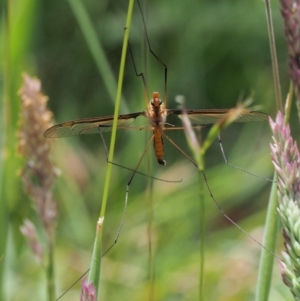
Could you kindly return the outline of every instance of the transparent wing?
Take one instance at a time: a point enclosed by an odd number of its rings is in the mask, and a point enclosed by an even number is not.
[[[215,123],[227,114],[231,110],[227,109],[198,109],[194,110],[186,110],[186,113],[194,124],[204,125],[211,124]],[[263,121],[268,119],[268,115],[262,112],[248,109],[243,109],[240,113],[238,118],[234,122],[238,122]],[[175,110],[169,109],[166,114],[177,114],[181,119],[182,111],[177,109]]]
[[[113,120],[114,116],[106,116],[102,117],[98,117],[86,118],[70,121],[64,122],[53,126],[45,131],[44,136],[47,138],[57,138],[73,136],[87,134],[94,134],[99,133],[99,127],[103,131],[111,131],[112,127]],[[118,128],[128,128],[134,121],[138,116],[145,116],[145,112],[138,112],[129,114],[119,115],[118,120]]]

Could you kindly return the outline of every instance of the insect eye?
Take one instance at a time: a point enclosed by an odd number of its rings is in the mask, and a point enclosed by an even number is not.
[[[151,105],[157,107],[161,105],[162,104],[162,100],[158,98],[153,99],[151,101]]]

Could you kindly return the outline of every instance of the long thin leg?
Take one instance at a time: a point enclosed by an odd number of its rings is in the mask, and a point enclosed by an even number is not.
[[[116,244],[119,238],[124,222],[126,214],[127,208],[128,200],[130,185],[144,157],[150,146],[152,141],[153,141],[154,136],[153,134],[149,141],[144,152],[139,160],[137,165],[132,174],[127,184],[126,189],[125,200],[123,212],[120,224],[118,230],[117,234],[113,243],[102,255],[102,257],[108,252],[110,251],[112,247]]]
[[[106,162],[118,167],[128,170],[140,175],[156,180],[169,183],[177,183],[182,182],[182,179],[178,180],[167,180],[163,179],[148,175],[144,173],[140,172],[135,169],[130,168],[114,162],[108,160],[108,150],[107,145],[102,132],[101,127],[98,127],[100,136],[104,147],[106,159]]]
[[[107,145],[104,138],[104,137],[100,127],[99,129],[99,133],[103,143],[105,151],[107,163],[113,164],[114,165],[128,170],[133,171],[133,172],[127,184],[126,189],[124,207],[120,224],[114,241],[110,247],[102,254],[102,257],[109,252],[112,248],[117,242],[119,238],[124,222],[126,214],[128,202],[129,191],[130,185],[136,173],[156,180],[167,182],[171,182],[175,183],[180,182],[183,180],[177,181],[173,181],[163,180],[155,177],[149,176],[140,172],[137,171],[137,170],[141,163],[153,140],[154,136],[151,137],[142,156],[141,157],[135,169],[128,168],[126,167],[110,161],[108,159],[108,152]],[[60,299],[79,281],[88,273],[90,269],[87,269],[66,291],[56,299],[56,301]]]
[[[148,93],[146,83],[145,77],[143,72],[138,73],[137,70],[133,54],[129,41],[128,43],[128,47],[131,58],[134,68],[136,76],[140,77],[142,78],[144,90],[145,100],[146,108],[148,105],[149,101],[148,97]]]
[[[141,6],[139,1],[137,1],[141,15],[143,23],[144,30],[148,46],[148,48],[150,52],[164,68],[164,84],[165,88],[164,95],[164,100],[165,108],[167,105],[167,70],[168,70],[167,66],[154,52],[151,47],[150,41],[146,27],[146,24],[144,16],[142,11]]]
[[[146,24],[144,16],[142,11],[141,6],[139,1],[137,1],[141,15],[145,34],[148,47],[149,51],[164,68],[164,103],[166,108],[167,102],[167,76],[168,70],[167,66],[154,52],[151,47],[151,46],[148,34],[146,27]],[[136,76],[138,76],[142,78],[143,83],[144,87],[144,91],[146,103],[147,106],[149,102],[148,95],[148,94],[145,76],[143,72],[138,73],[134,59],[132,48],[131,49],[130,43],[128,43],[128,47],[131,58],[134,68]]]
[[[57,301],[62,298],[65,294],[73,288],[85,275],[89,272],[90,268],[86,270],[75,282],[64,291],[65,292],[61,294],[55,301]]]
[[[269,250],[261,243],[253,237],[246,231],[241,227],[225,213],[216,200],[212,192],[208,183],[207,177],[204,171],[205,170],[201,170],[205,183],[206,186],[211,198],[221,214],[225,218],[236,227],[249,238],[263,248],[269,252],[273,255],[278,259],[281,259],[275,254]],[[163,132],[163,136],[178,150],[185,156],[186,156],[189,161],[198,168],[198,166],[194,160],[193,160],[188,156],[186,154],[176,143],[165,134]]]
[[[257,178],[267,181],[273,182],[274,180],[263,177],[248,171],[240,167],[234,165],[228,162],[227,157],[226,157],[222,142],[220,133],[219,132],[218,137],[219,144],[221,151],[222,155],[226,165],[230,166],[230,167],[241,171]]]
[[[178,150],[194,165],[197,167],[198,167],[197,163],[186,154],[173,140],[166,135],[167,134],[162,133],[165,138]]]
[[[221,137],[220,133],[219,132],[218,137],[219,145],[225,164],[229,166],[230,167],[245,173],[257,178],[261,179],[265,181],[273,182],[275,180],[267,178],[266,178],[248,171],[247,170],[235,165],[231,164],[228,160],[226,156]],[[182,130],[186,129],[183,127],[179,127],[171,125],[170,126],[170,127],[165,128],[164,131],[169,131],[182,129]],[[199,130],[199,126],[193,126],[190,128]],[[187,156],[189,155],[184,154],[193,164],[194,162]]]

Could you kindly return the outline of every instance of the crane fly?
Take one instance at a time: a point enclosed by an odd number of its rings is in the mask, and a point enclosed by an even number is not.
[[[196,166],[196,162],[189,157],[183,150],[164,133],[164,131],[173,130],[182,130],[184,127],[177,127],[173,126],[167,122],[167,117],[172,114],[177,115],[180,119],[185,113],[191,120],[195,128],[204,127],[210,125],[227,118],[234,109],[192,109],[183,111],[179,109],[167,109],[162,101],[158,92],[154,92],[153,97],[147,106],[147,110],[133,113],[118,115],[118,121],[117,128],[121,130],[131,129],[140,130],[152,130],[152,135],[135,169],[128,168],[113,162],[109,162],[107,156],[107,162],[133,171],[126,188],[125,201],[123,213],[118,232],[113,244],[107,249],[103,255],[107,253],[117,242],[124,222],[125,214],[127,208],[129,189],[131,183],[138,168],[145,154],[149,147],[152,140],[154,145],[154,150],[157,161],[160,165],[165,166],[166,162],[164,158],[164,146],[163,139],[164,137],[169,141]],[[111,131],[114,116],[109,116],[85,118],[64,122],[53,126],[45,131],[44,136],[47,138],[59,138],[66,137],[89,134],[100,134],[107,152],[105,143],[102,132]],[[244,108],[238,110],[239,114],[235,118],[235,122],[263,121],[268,119],[268,115],[262,112]],[[205,173],[202,171],[205,182],[209,192],[220,213],[234,225],[257,243],[262,246],[259,242],[254,239],[224,212],[215,199],[209,187]],[[143,127],[136,127],[131,124],[140,116],[148,118],[148,125]],[[252,174],[227,162],[221,142],[219,138],[222,153],[226,164],[250,174]],[[151,178],[167,182],[180,182],[178,181],[171,181],[159,179],[154,177],[149,177]]]
[[[118,240],[123,224],[128,201],[129,187],[136,173],[146,175],[137,171],[137,170],[144,156],[150,145],[151,141],[153,141],[154,150],[157,161],[160,165],[165,166],[166,162],[164,155],[164,145],[163,138],[165,138],[179,150],[190,161],[196,166],[196,162],[192,159],[172,140],[163,132],[167,131],[184,130],[184,126],[175,126],[167,122],[168,115],[177,115],[180,119],[183,115],[187,115],[192,122],[193,128],[200,128],[209,126],[226,119],[234,109],[190,109],[186,110],[176,109],[167,109],[166,100],[167,102],[167,67],[153,51],[151,48],[142,12],[139,1],[138,2],[144,26],[146,38],[150,53],[155,57],[158,62],[164,66],[165,72],[165,83],[164,100],[161,100],[159,92],[153,92],[152,99],[148,102],[148,95],[146,87],[146,81],[143,73],[138,74],[130,45],[128,47],[134,68],[136,76],[141,76],[144,86],[146,109],[145,111],[118,115],[117,130],[148,130],[152,131],[152,135],[144,151],[135,168],[133,169],[108,161],[107,148],[102,133],[111,131],[114,118],[113,114],[109,116],[84,118],[65,122],[55,125],[45,131],[44,136],[47,138],[59,138],[90,134],[99,134],[103,140],[107,158],[107,162],[126,169],[134,171],[133,172],[127,184],[124,209],[118,232],[113,244],[106,250],[105,254],[115,245]],[[262,112],[244,108],[238,108],[238,116],[235,116],[234,122],[264,121],[268,119],[268,115]],[[202,171],[206,185],[214,202],[223,216],[253,240],[260,244],[230,218],[225,213],[220,207],[214,197],[209,187],[204,171]],[[260,178],[262,178],[239,167],[230,164],[226,158],[221,141],[219,136],[219,141],[222,154],[226,164],[232,167]],[[148,125],[141,127],[132,125],[136,119],[141,116],[148,119]],[[150,178],[168,182],[181,182],[179,181],[170,181],[160,179],[150,176]]]
[[[163,101],[162,101],[158,92],[154,92],[152,99],[148,105],[147,110],[133,113],[118,115],[118,129],[135,129],[140,130],[145,129],[152,130],[153,134],[149,141],[153,140],[155,156],[159,164],[165,166],[166,162],[164,158],[164,148],[163,137],[165,137],[169,140],[170,138],[164,134],[164,131],[171,130],[177,130],[184,129],[181,127],[176,127],[172,126],[166,122],[169,115],[173,114],[182,117],[182,110],[178,109],[166,109]],[[89,134],[99,134],[99,130],[104,131],[110,131],[112,128],[113,116],[105,116],[103,117],[95,117],[79,119],[65,122],[55,125],[47,130],[44,134],[45,137],[50,138],[58,138]],[[230,109],[193,109],[184,111],[187,114],[195,126],[207,126],[215,123],[229,113]],[[236,122],[262,121],[267,119],[268,115],[262,112],[249,109],[243,109],[235,121]],[[135,119],[141,116],[148,118],[148,126],[142,127],[137,127],[131,126]]]

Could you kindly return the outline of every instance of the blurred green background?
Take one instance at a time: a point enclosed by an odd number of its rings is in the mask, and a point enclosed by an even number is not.
[[[22,162],[15,152],[19,100],[16,94],[21,85],[21,72],[25,71],[41,79],[43,92],[50,98],[49,105],[57,122],[86,117],[112,115],[114,107],[115,85],[118,74],[127,8],[127,1],[85,1],[84,5],[106,58],[98,57],[98,67],[71,7],[72,1],[53,1],[17,0],[7,5],[8,14],[2,14],[1,33],[1,69],[9,69],[10,81],[7,85],[8,102],[0,108],[11,118],[2,121],[1,127],[6,129],[7,145],[1,145],[9,154],[7,161],[1,163],[3,217],[2,240],[7,245],[2,258],[4,296],[9,300],[46,300],[45,274],[36,262],[18,229],[23,220],[28,217],[39,224],[29,199],[23,194],[21,182],[16,173]],[[274,117],[276,110],[274,89],[264,5],[263,1],[189,1],[153,0],[142,3],[152,49],[168,67],[168,108],[176,108],[175,96],[179,94],[186,96],[187,108],[233,108],[240,97],[254,93],[255,106]],[[153,264],[155,273],[155,300],[196,300],[198,296],[199,244],[199,178],[196,168],[166,141],[165,146],[166,167],[157,166],[152,147],[139,170],[162,179],[183,181],[177,184],[154,181],[152,193],[147,187],[149,179],[136,175],[130,187],[129,202],[124,226],[119,241],[103,259],[99,300],[146,300],[149,296],[149,265]],[[89,267],[96,223],[99,213],[106,167],[105,153],[99,136],[57,139],[53,144],[53,160],[62,173],[55,186],[55,196],[59,211],[56,236],[55,257],[56,280],[59,296]],[[217,209],[206,189],[205,193],[206,223],[205,293],[206,300],[253,300],[255,291],[261,247],[228,222]],[[207,153],[205,162],[208,181],[215,198],[226,213],[257,240],[262,241],[264,222],[271,183],[225,166],[217,140]],[[269,146],[271,139],[269,127],[266,122],[232,125],[222,133],[223,146],[231,163],[266,178],[272,178],[273,167],[270,161]],[[164,68],[148,53],[140,14],[136,3],[130,35],[130,42],[138,72],[145,71],[144,57],[148,56],[147,84],[148,96],[158,90],[163,96],[164,84]],[[113,166],[113,180],[110,187],[108,208],[104,228],[104,243],[107,248],[112,244],[118,229],[123,209],[126,185],[132,173]],[[121,132],[117,134],[115,162],[134,168],[145,147],[148,136],[142,131]],[[145,110],[142,80],[135,76],[132,60],[127,56],[123,93],[122,114]],[[273,2],[273,15],[283,95],[287,94],[288,80],[287,59],[282,22],[277,2]],[[287,288],[281,283],[279,267],[275,264],[270,300],[292,300]],[[184,133],[167,133],[183,150],[190,154]],[[77,300],[81,289],[79,282],[62,300]],[[149,220],[153,214],[151,225],[152,246],[154,250],[153,261],[149,264]],[[170,123],[180,125],[180,120],[170,119]],[[10,46],[8,53],[4,51],[8,41]],[[296,113],[292,113],[292,122],[296,122]],[[113,78],[105,68],[107,62]],[[278,254],[283,247],[279,240]],[[2,76],[0,89],[4,89]],[[4,27],[9,23],[9,33]],[[202,139],[207,131],[201,131]]]

